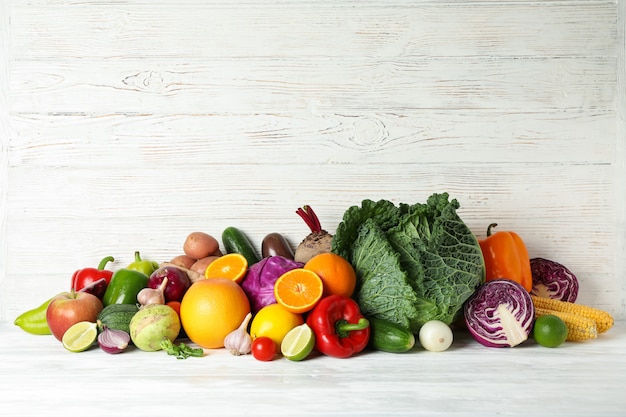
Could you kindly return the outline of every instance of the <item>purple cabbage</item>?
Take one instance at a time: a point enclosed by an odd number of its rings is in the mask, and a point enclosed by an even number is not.
[[[242,288],[248,297],[251,305],[251,311],[254,315],[263,307],[270,304],[276,303],[274,292],[274,285],[277,279],[284,273],[297,268],[302,268],[305,264],[277,255],[267,257],[249,267],[247,274],[241,284]]]
[[[575,302],[577,298],[579,287],[579,283],[575,275],[563,265],[557,262],[541,258],[534,258],[530,260],[533,285],[531,292],[533,295],[555,299],[570,302]]]
[[[466,326],[475,340],[487,347],[513,347],[528,339],[533,326],[535,313],[533,303],[529,293],[517,282],[507,279],[495,279],[487,282],[480,286],[466,302],[464,306],[464,315]]]

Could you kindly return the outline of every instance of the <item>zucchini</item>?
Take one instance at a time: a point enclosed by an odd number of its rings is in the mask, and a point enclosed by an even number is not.
[[[130,330],[129,326],[132,318],[139,310],[139,306],[135,304],[110,304],[102,309],[97,318],[98,329],[101,331],[106,327],[112,329],[122,330],[130,334]]]
[[[370,324],[370,333],[369,346],[376,350],[394,353],[402,353],[411,350],[414,346],[416,341],[415,336],[406,328],[389,320],[373,317],[367,317]]]
[[[244,256],[248,262],[248,267],[260,261],[260,259],[255,249],[250,241],[242,231],[235,227],[230,226],[225,229],[222,234],[222,241],[227,253],[238,253]]]

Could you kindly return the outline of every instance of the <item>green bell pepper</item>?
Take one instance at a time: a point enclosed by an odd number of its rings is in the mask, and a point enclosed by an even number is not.
[[[114,273],[103,297],[102,301],[104,306],[115,304],[137,304],[137,296],[140,291],[148,286],[149,277],[144,273],[139,271],[126,268],[123,268],[118,270]]]
[[[127,266],[128,269],[134,270],[142,272],[148,276],[150,276],[155,270],[159,268],[159,264],[155,261],[147,260],[142,259],[139,251],[135,251],[135,261]]]

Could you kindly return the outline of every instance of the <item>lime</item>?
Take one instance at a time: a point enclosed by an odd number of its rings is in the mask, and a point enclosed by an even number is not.
[[[549,348],[557,347],[563,343],[566,339],[568,334],[568,328],[562,319],[554,315],[544,315],[537,318],[535,321],[533,329],[533,337],[537,343],[545,347],[551,347]]]
[[[306,358],[313,350],[315,343],[315,337],[311,328],[305,323],[295,327],[286,334],[281,344],[281,352],[285,358],[294,361],[300,361]]]
[[[97,324],[87,321],[81,321],[73,325],[63,334],[62,341],[63,346],[68,350],[72,352],[81,352],[86,350],[91,347],[97,338]]]

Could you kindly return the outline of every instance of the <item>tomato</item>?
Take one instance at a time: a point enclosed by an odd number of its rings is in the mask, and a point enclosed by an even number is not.
[[[274,341],[270,338],[266,336],[262,336],[253,340],[251,347],[251,352],[255,359],[262,361],[271,361],[274,357],[277,351],[276,345]]]
[[[181,303],[178,301],[170,301],[165,304],[167,305],[174,309],[179,316],[180,319],[180,307]]]
[[[180,307],[181,303],[178,301],[170,301],[165,304],[167,305],[173,309],[177,313],[179,320],[181,319],[180,316]]]

